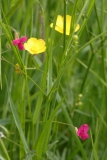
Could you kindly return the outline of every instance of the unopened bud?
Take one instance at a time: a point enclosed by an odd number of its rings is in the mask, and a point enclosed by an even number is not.
[[[77,45],[78,45],[78,41],[74,41],[74,44]]]
[[[82,104],[81,100],[79,103],[78,101],[78,106],[81,106]]]
[[[19,37],[19,36],[18,32],[15,32],[15,39],[18,39]]]
[[[79,37],[77,35],[73,35],[73,39],[74,41],[78,41]]]
[[[76,132],[78,131],[78,128],[76,127],[74,127]]]
[[[84,95],[80,94],[78,96],[79,98],[83,98],[81,97]]]

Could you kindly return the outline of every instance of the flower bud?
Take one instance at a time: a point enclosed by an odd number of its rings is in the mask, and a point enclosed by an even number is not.
[[[81,97],[84,95],[80,94],[78,96],[79,98],[83,98]]]
[[[15,39],[19,39],[19,35],[18,32],[15,32]]]
[[[77,35],[73,35],[73,39],[74,41],[78,41],[79,37]]]
[[[76,127],[74,127],[76,132],[78,131],[78,128]]]

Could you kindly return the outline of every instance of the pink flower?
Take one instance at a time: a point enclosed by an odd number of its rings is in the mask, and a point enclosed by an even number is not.
[[[27,41],[28,38],[25,36],[24,36],[20,38],[16,38],[16,39],[12,41],[13,45],[17,45],[19,50],[24,50],[24,46],[23,43]]]
[[[89,126],[86,124],[81,125],[77,130],[76,133],[82,140],[88,139],[86,138],[89,138],[89,135],[87,133],[89,129]]]

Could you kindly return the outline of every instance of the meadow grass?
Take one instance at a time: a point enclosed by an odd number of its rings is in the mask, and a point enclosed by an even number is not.
[[[101,1],[97,0],[36,0],[1,0],[0,7],[0,89],[0,160],[84,160],[107,160],[107,141],[106,137],[107,131],[107,120],[106,116],[107,112],[107,78],[106,73],[107,65],[107,39],[107,24],[106,20],[107,16],[107,4],[106,0]],[[27,50],[18,50],[18,47],[13,45],[12,42],[15,38],[16,33],[20,36],[34,37],[38,39],[42,38],[46,43],[46,52],[32,56]],[[83,124],[89,124],[89,138],[83,141],[77,135],[74,127],[78,128]],[[64,24],[63,33],[60,33],[55,30],[56,20],[58,15],[64,16]],[[66,35],[67,21],[66,15],[72,15],[70,30],[70,35]],[[80,24],[80,29],[74,33],[76,24]],[[49,27],[52,22],[53,24],[53,28]]]

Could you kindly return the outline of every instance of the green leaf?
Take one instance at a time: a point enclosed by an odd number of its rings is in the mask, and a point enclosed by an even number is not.
[[[55,111],[54,109],[50,116],[48,121],[47,121],[41,134],[38,141],[36,149],[37,155],[40,155],[38,156],[42,157],[42,153],[46,153],[47,148],[50,134],[51,126],[52,122],[54,118],[62,103],[62,100],[55,109]],[[40,160],[40,158],[37,159]]]
[[[20,119],[17,112],[16,107],[13,102],[10,91],[9,92],[9,87],[7,82],[7,78],[6,80],[7,90],[9,99],[10,107],[14,120],[15,123],[20,135],[21,139],[23,143],[25,152],[27,153],[28,149],[29,150],[26,139],[25,140],[25,135],[24,134],[21,126]]]
[[[6,16],[7,18],[12,16],[13,14],[16,10],[21,4],[23,1],[24,0],[18,0],[12,7],[9,12],[8,12]]]

